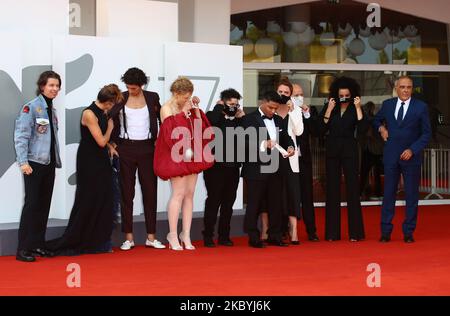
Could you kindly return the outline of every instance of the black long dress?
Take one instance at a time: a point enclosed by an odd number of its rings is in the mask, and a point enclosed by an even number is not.
[[[77,154],[77,185],[75,199],[68,225],[62,237],[47,242],[47,249],[54,251],[59,255],[76,255],[88,253],[96,253],[111,252],[111,244],[110,240],[113,227],[113,204],[112,171],[108,152],[106,147],[102,148],[98,145],[87,127],[80,124],[81,134],[81,139]],[[101,109],[93,102],[87,109],[91,110],[96,116],[101,130],[103,134],[106,132],[108,124],[108,118]]]
[[[292,171],[290,164],[289,158],[284,158],[280,160],[280,166],[282,178],[282,196],[281,203],[284,217],[291,216],[296,217],[299,221],[301,218],[301,191],[299,178],[299,174]],[[283,126],[286,130],[288,129],[289,115],[288,113],[283,119]]]

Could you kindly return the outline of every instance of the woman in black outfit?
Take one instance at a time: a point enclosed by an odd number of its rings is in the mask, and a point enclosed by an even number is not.
[[[113,226],[113,202],[112,171],[107,146],[113,127],[113,121],[107,117],[106,112],[112,108],[115,103],[120,102],[122,95],[117,85],[111,84],[102,88],[98,94],[97,100],[84,110],[81,119],[81,139],[77,154],[77,185],[75,199],[68,225],[62,237],[51,241],[47,242],[47,248],[53,251],[58,255],[77,255],[89,253],[97,253],[112,252],[110,239]]]
[[[369,127],[361,108],[360,87],[354,79],[345,77],[339,77],[333,82],[330,88],[329,102],[322,111],[319,121],[319,128],[326,137],[326,176],[327,180],[326,191],[326,228],[325,239],[331,241],[340,240],[341,236],[340,227],[340,188],[342,169],[345,177],[345,186],[347,198],[349,239],[353,242],[359,241],[365,238],[364,228],[359,193],[358,169],[359,163],[357,142],[355,137],[356,131],[364,133]]]

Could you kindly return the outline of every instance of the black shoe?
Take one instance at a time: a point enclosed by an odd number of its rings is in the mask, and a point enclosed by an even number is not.
[[[36,259],[34,255],[30,252],[22,250],[18,251],[17,250],[16,259],[16,260],[26,262],[32,262],[36,261]]]
[[[204,246],[207,247],[211,248],[216,247],[216,245],[213,240],[212,238],[205,238],[204,241]]]
[[[36,249],[31,250],[31,252],[34,256],[41,257],[54,257],[55,255],[55,253],[51,251],[44,249],[40,248],[36,248]]]
[[[314,242],[318,242],[319,240],[318,236],[316,234],[312,234],[308,236],[308,240]]]
[[[262,241],[249,241],[249,246],[255,248],[264,248],[266,247]]]
[[[267,242],[269,245],[282,247],[286,247],[290,244],[283,242],[285,241],[279,240],[268,240]]]
[[[414,243],[415,241],[412,235],[408,235],[410,236],[405,235],[404,238],[404,242],[407,243]]]
[[[391,239],[392,238],[388,235],[382,235],[379,241],[383,243],[389,242]]]
[[[293,245],[300,245],[300,243],[297,239],[297,241],[291,241],[290,244]]]
[[[219,245],[231,247],[232,246],[234,246],[234,244],[232,240],[228,238],[229,239],[219,239],[218,242]]]

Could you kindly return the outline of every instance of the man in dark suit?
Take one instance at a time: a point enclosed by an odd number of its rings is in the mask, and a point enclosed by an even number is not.
[[[288,246],[282,240],[282,217],[280,205],[281,187],[281,178],[279,172],[279,159],[292,156],[295,152],[293,142],[287,132],[287,126],[282,121],[281,117],[275,114],[279,106],[282,101],[280,96],[274,90],[264,94],[262,102],[259,108],[255,111],[243,117],[242,122],[242,126],[249,137],[245,137],[246,151],[246,160],[243,166],[241,174],[246,181],[248,194],[246,211],[244,223],[244,229],[249,236],[249,246],[257,248],[265,247],[260,239],[260,233],[258,229],[257,224],[261,200],[265,197],[267,201],[267,205],[269,216],[268,244],[279,246]],[[277,143],[287,151],[284,156],[275,148]]]
[[[380,110],[375,117],[373,123],[374,128],[379,131],[385,143],[384,150],[384,168],[385,172],[384,189],[381,224],[381,242],[388,242],[393,229],[392,220],[394,216],[396,195],[400,173],[403,177],[406,197],[406,217],[403,224],[404,241],[408,243],[414,242],[413,234],[416,227],[418,209],[419,189],[422,156],[422,152],[431,138],[431,130],[427,105],[418,99],[412,98],[413,82],[409,76],[402,76],[397,81],[395,87],[398,97],[384,101]]]
[[[300,153],[299,160],[299,178],[301,191],[302,211],[302,215],[306,228],[309,240],[315,242],[319,241],[316,231],[313,194],[313,183],[312,162],[310,144],[310,137],[317,134],[313,120],[317,118],[311,116],[310,108],[307,105],[303,103],[304,93],[302,87],[298,84],[293,84],[293,92],[292,94],[293,98],[298,98],[300,102],[303,114],[304,130],[301,136],[297,136],[297,142]]]

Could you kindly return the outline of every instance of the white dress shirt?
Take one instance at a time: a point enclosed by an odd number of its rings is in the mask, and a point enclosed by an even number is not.
[[[408,110],[411,99],[411,98],[405,101],[401,101],[399,97],[398,99],[395,110],[395,114],[394,114],[396,119],[397,119],[399,110],[401,106],[401,103],[404,102],[403,109],[403,116],[402,120],[404,119]]]
[[[270,139],[274,141],[276,141],[277,132],[275,124],[273,117],[272,120],[267,119],[263,119],[265,125],[267,129],[269,136]],[[260,147],[260,151],[262,152],[266,151],[266,140],[265,140],[261,142]],[[261,115],[261,116],[265,115],[261,110],[259,107],[259,112]]]

